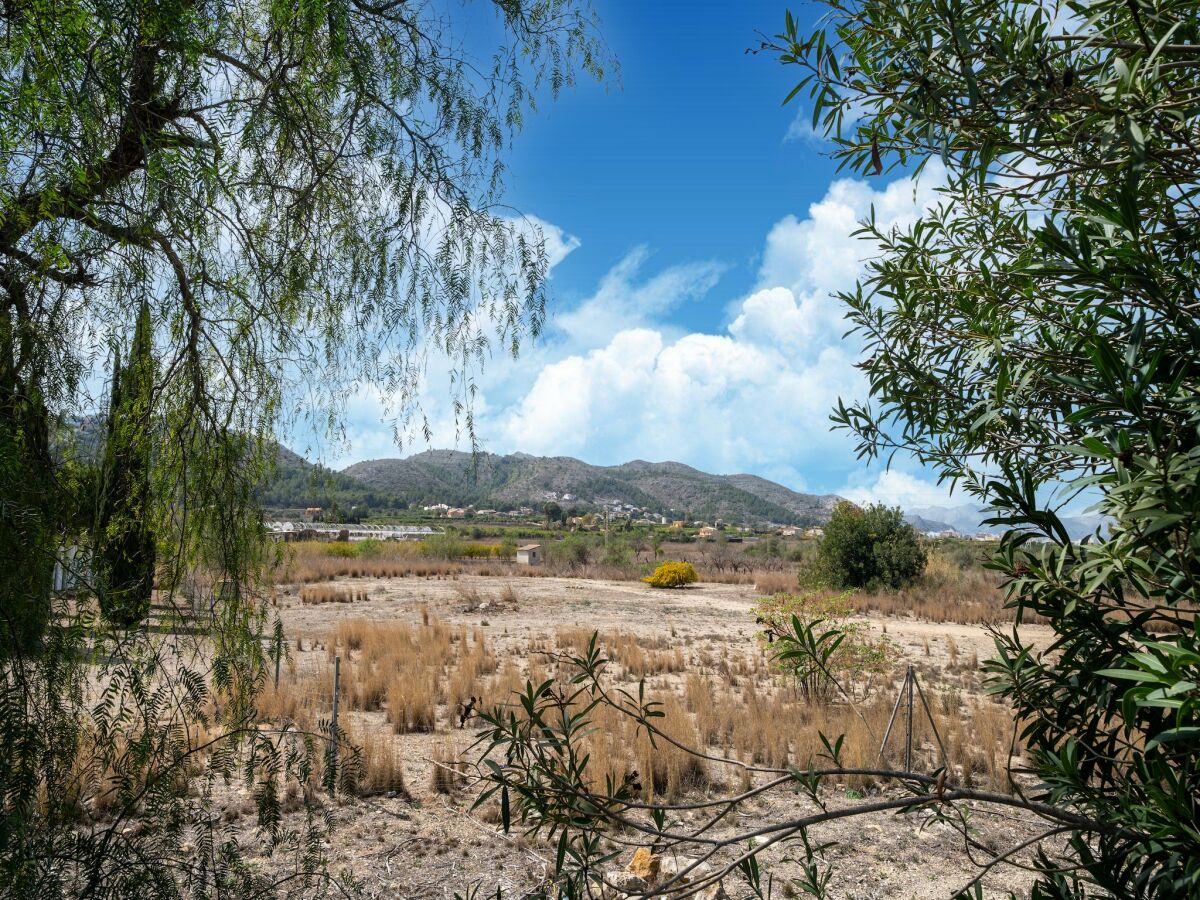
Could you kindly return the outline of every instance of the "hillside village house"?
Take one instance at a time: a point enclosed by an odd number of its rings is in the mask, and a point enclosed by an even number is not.
[[[540,544],[530,544],[518,547],[516,555],[516,563],[522,565],[538,565],[541,561]]]
[[[697,537],[701,539],[706,539],[714,537],[717,533],[717,529],[714,527],[705,525],[697,533]]]

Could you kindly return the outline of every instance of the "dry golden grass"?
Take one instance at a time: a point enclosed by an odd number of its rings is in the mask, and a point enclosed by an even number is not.
[[[352,724],[345,730],[345,738],[349,746],[342,749],[342,764],[347,775],[343,780],[346,790],[358,796],[370,796],[388,793],[406,795],[402,761],[398,750],[391,736],[373,727]],[[353,753],[357,749],[357,760]]]
[[[497,668],[497,661],[480,629],[474,629],[469,641],[464,637],[459,640],[459,652],[454,669],[449,678],[447,701],[451,710],[456,710],[468,703],[471,697],[480,698],[485,692],[485,676],[491,675]]]
[[[346,709],[365,712],[385,711],[385,719],[396,733],[433,732],[444,722],[445,727],[458,727],[460,710],[476,696],[475,713],[482,710],[485,697],[495,696],[495,689],[488,690],[498,662],[481,629],[455,628],[423,611],[423,625],[375,622],[362,619],[341,620],[324,641],[328,662],[340,655],[339,699]],[[332,696],[332,666],[325,666],[315,680],[319,697]],[[511,672],[505,675],[507,685],[516,684],[517,675]]]
[[[366,591],[362,591],[328,585],[305,585],[300,592],[300,600],[307,605],[315,605],[329,603],[350,603],[358,601],[366,601],[370,599]]]
[[[446,742],[439,742],[435,745],[432,757],[431,787],[435,793],[449,794],[466,785],[468,765],[454,750],[453,746]]]
[[[500,569],[495,565],[484,571],[481,567],[457,561],[431,559],[424,556],[421,544],[416,542],[388,541],[375,544],[371,553],[359,555],[353,545],[311,541],[288,544],[285,548],[283,558],[275,573],[276,582],[306,584],[341,578],[432,577],[448,577],[467,571],[476,571],[482,574],[493,574]]]
[[[789,572],[772,571],[755,573],[755,590],[766,596],[772,596],[779,593],[795,593],[799,588],[799,580],[798,575],[795,571]]]
[[[992,625],[1012,623],[1013,611],[1004,609],[1004,599],[997,575],[978,569],[971,569],[942,575],[934,568],[911,586],[900,590],[855,594],[850,601],[860,613],[885,616],[910,617],[935,622],[950,622],[973,625]]]
[[[147,761],[137,747],[141,736],[134,734],[103,738],[89,728],[78,735],[70,772],[64,783],[57,786],[52,796],[44,783],[39,785],[38,802],[44,811],[53,806],[57,815],[69,815],[80,821],[111,822],[118,814],[139,812],[141,808],[140,796],[149,784],[165,779],[174,790],[185,791],[189,780],[201,773],[212,754],[227,735],[226,731],[208,721],[193,720],[182,723],[178,729],[172,729],[174,742],[162,756]]]
[[[406,672],[395,674],[389,682],[386,690],[387,718],[397,733],[430,732],[436,729],[436,716],[438,681],[434,673],[417,674]]]
[[[871,702],[854,706],[843,703],[808,704],[793,697],[787,689],[748,682],[739,690],[725,686],[717,689],[711,679],[692,673],[686,682],[682,701],[672,692],[661,698],[666,716],[658,726],[687,746],[748,765],[777,769],[818,767],[829,764],[821,734],[833,740],[842,735],[841,760],[848,767],[870,768],[902,765],[904,742],[903,714],[898,717],[882,757],[880,750],[895,696],[878,696]],[[609,774],[619,781],[628,772],[640,772],[644,793],[676,800],[689,790],[701,790],[729,775],[743,776],[739,767],[707,763],[660,741],[657,750],[631,733],[631,720],[605,708],[596,715],[597,735],[589,740],[598,786]],[[969,705],[945,710],[939,702],[932,703],[933,718],[953,777],[964,783],[999,790],[1009,789],[1006,770],[1014,723],[1007,709],[989,700],[977,699]],[[942,751],[928,719],[919,707],[914,714],[914,769],[930,773],[943,765]],[[853,776],[846,783],[854,787],[868,787],[873,779]]]
[[[306,729],[328,713],[332,691],[332,658],[341,656],[340,703],[354,724],[351,740],[362,748],[362,770],[355,792],[403,791],[403,771],[396,753],[395,734],[448,732],[474,726],[472,717],[499,704],[510,704],[526,682],[565,681],[574,673],[551,653],[582,654],[593,634],[589,628],[565,627],[530,637],[522,653],[506,653],[501,661],[483,629],[447,625],[422,604],[419,624],[343,618],[323,637],[324,661],[315,671],[291,675],[259,697],[259,715],[264,720],[293,722]],[[809,704],[773,673],[760,647],[745,648],[716,636],[685,644],[674,635],[648,636],[616,629],[599,636],[612,679],[625,686],[642,679],[666,715],[654,723],[684,745],[751,766],[783,769],[828,764],[820,735],[843,736],[842,761],[847,766],[874,767],[881,764],[880,745],[899,683],[894,672],[869,700],[853,706],[839,699]],[[1008,790],[1006,774],[1013,724],[1007,708],[969,692],[977,686],[978,657],[948,638],[945,658],[926,650],[920,663],[935,722],[955,781]],[[625,716],[601,706],[588,741],[594,788],[635,777],[643,797],[676,801],[692,793],[714,792],[732,779],[744,788],[755,776],[738,767],[700,759],[660,739],[656,745]],[[852,601],[858,609],[967,623],[1004,621],[999,593],[989,574],[938,564],[909,592],[863,594]],[[433,750],[432,790],[449,794],[464,783],[463,766],[450,744],[439,738]],[[943,763],[933,730],[918,708],[914,741],[916,768],[929,773]],[[455,565],[435,561],[400,558],[330,559],[330,565]],[[779,571],[755,574],[759,591],[796,587],[797,576]],[[903,714],[887,745],[884,762],[898,767],[903,753]],[[475,605],[488,598],[477,586],[463,582],[455,588],[460,601]],[[518,592],[507,583],[498,600],[515,605]],[[321,597],[332,585],[307,585],[303,593]],[[850,778],[847,786],[866,787],[869,779]]]
[[[455,584],[454,591],[457,599],[471,609],[477,608],[484,603],[486,599],[482,593],[476,585],[463,582],[459,582]]]
[[[347,788],[361,794],[404,790],[403,771],[391,734],[459,728],[458,703],[477,697],[473,712],[510,702],[527,680],[538,683],[569,672],[534,655],[523,664],[511,655],[499,667],[483,633],[454,630],[433,617],[428,626],[386,625],[343,622],[328,643],[344,649],[342,691],[349,740],[361,749],[361,767]],[[892,681],[870,701],[853,706],[842,702],[807,703],[768,670],[758,653],[739,653],[727,647],[707,655],[716,665],[702,672],[703,659],[679,677],[662,678],[649,694],[664,713],[654,724],[684,746],[749,765],[783,769],[827,765],[822,737],[843,736],[842,763],[850,767],[899,766],[903,756],[903,709],[881,759],[880,745],[900,682]],[[660,738],[653,743],[631,718],[605,706],[597,708],[588,742],[593,789],[604,790],[608,781],[636,780],[643,800],[679,801],[690,794],[721,790],[731,778],[743,790],[755,777],[737,766],[703,760]],[[961,783],[1001,790],[1009,789],[1006,769],[1014,723],[1006,707],[955,687],[937,688],[931,670],[923,680],[953,778]],[[325,665],[321,673],[286,679],[260,696],[259,713],[264,720],[289,721],[306,730],[328,713],[332,684]],[[449,794],[464,784],[465,768],[448,741],[433,746],[432,790]],[[931,772],[942,765],[942,755],[932,728],[918,705],[914,719],[914,764],[917,771]],[[603,638],[605,644],[624,645],[644,654],[674,652],[643,647],[618,634]],[[616,680],[627,684],[633,677],[621,663],[611,667]],[[845,778],[847,787],[868,788],[871,778]],[[379,689],[369,686],[388,678],[379,703]],[[557,636],[566,641],[581,637],[568,633]],[[320,783],[320,771],[314,773],[312,787]]]
[[[1013,621],[1012,611],[1006,609],[998,575],[981,568],[961,569],[940,553],[930,553],[927,569],[920,578],[909,587],[898,590],[854,591],[849,598],[850,605],[859,613],[885,616],[910,617],[935,622],[988,625],[1003,624]],[[755,590],[767,596],[798,591],[799,576],[794,570],[790,572],[758,572],[755,577]]]
[[[268,684],[256,698],[256,709],[261,721],[281,724],[290,723],[307,730],[315,721],[320,711],[330,704],[331,693],[322,693],[319,679],[312,676],[300,678],[290,673],[282,678],[278,686]]]
[[[666,715],[654,723],[687,747],[752,766],[781,769],[829,765],[821,734],[832,740],[843,735],[841,758],[845,766],[867,768],[900,767],[904,755],[904,715],[899,716],[882,754],[880,749],[900,682],[891,680],[868,701],[852,705],[838,700],[809,703],[770,673],[760,653],[737,653],[724,646],[719,653],[707,648],[699,657],[699,667],[709,660],[710,672],[688,670],[682,680],[668,679],[649,695]],[[1000,790],[1009,789],[1006,771],[1014,724],[1007,707],[979,697],[966,704],[958,687],[939,692],[927,677],[925,689],[931,703],[932,725],[918,705],[914,717],[914,769],[930,773],[946,763],[957,781]],[[594,712],[594,730],[588,739],[593,790],[636,777],[644,799],[678,800],[689,792],[713,790],[730,777],[739,778],[744,789],[753,777],[738,766],[705,761],[660,739],[654,747],[632,719],[606,706]],[[580,629],[559,629],[554,644],[576,650],[591,636]],[[620,646],[647,653],[631,636],[619,633],[600,637],[603,648]],[[613,656],[618,682],[641,677]],[[869,777],[846,778],[847,787],[870,787]],[[547,672],[531,665],[530,678],[537,684]],[[664,674],[679,671],[665,665]]]
[[[562,576],[636,581],[645,574],[646,565],[615,566],[591,564],[563,569],[550,565],[522,566],[497,558],[444,560],[425,557],[420,542],[385,542],[374,545],[370,554],[359,554],[353,546],[316,542],[288,544],[276,573],[277,582],[312,584],[339,578],[374,578],[413,577],[455,579],[460,575],[527,577]],[[933,548],[925,574],[912,586],[898,591],[857,592],[851,602],[859,612],[914,617],[931,621],[967,624],[1002,624],[1012,620],[1011,611],[1005,610],[998,575],[973,565],[964,569],[950,557],[955,551]],[[698,544],[668,545],[672,557],[691,562],[700,574],[701,581],[732,584],[752,584],[765,596],[799,589],[799,564],[775,561],[770,565],[746,554],[743,545],[729,545],[732,563],[719,565],[705,557],[706,548]],[[328,593],[306,589],[301,598],[307,603],[350,602],[364,597],[352,591]],[[464,584],[456,588],[465,603],[476,607],[487,599],[477,586]],[[513,585],[507,584],[498,601],[514,606],[519,599]]]
[[[523,692],[526,681],[526,677],[517,661],[509,655],[494,676],[488,679],[482,691],[478,696],[479,700],[476,706],[476,712],[488,710],[515,702],[515,694]]]
[[[684,672],[686,661],[683,648],[666,636],[645,637],[622,631],[601,635],[600,646],[608,658],[623,668],[626,675],[635,680],[650,676]],[[576,627],[556,629],[554,642],[558,649],[580,656],[584,653],[593,633],[590,629]]]
[[[647,801],[656,797],[675,802],[690,793],[713,787],[707,762],[660,737],[652,741],[645,729],[638,729],[633,719],[610,707],[602,706],[595,711],[593,720],[594,730],[586,740],[590,756],[591,790],[604,791],[609,784],[618,785],[627,779],[641,786],[641,797]],[[665,715],[655,720],[656,727],[685,747],[698,747],[700,743],[695,724],[680,700],[672,694],[666,696],[659,708]]]

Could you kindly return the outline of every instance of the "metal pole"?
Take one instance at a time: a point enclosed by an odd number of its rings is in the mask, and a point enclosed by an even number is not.
[[[897,713],[904,695],[905,685],[902,684],[901,690],[899,691],[888,721],[883,738],[880,745],[879,754],[879,759],[883,761],[885,754],[884,752],[894,724]]]
[[[282,645],[278,642],[276,642],[275,662],[274,681],[274,685],[276,689],[278,688],[280,675],[280,666],[282,654]]]
[[[919,681],[916,681],[916,688],[937,743],[942,757],[943,765],[948,771],[949,768],[949,760],[942,740],[931,710]]]
[[[904,771],[911,774],[912,768],[911,762],[913,731],[913,683],[914,679],[913,668],[910,663],[906,675],[907,697],[906,728],[906,742],[904,764]]]

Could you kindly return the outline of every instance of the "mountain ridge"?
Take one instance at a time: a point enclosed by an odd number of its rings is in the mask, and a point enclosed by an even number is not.
[[[542,504],[550,493],[570,495],[569,505],[600,505],[605,501],[632,505],[662,515],[708,520],[723,519],[731,522],[812,525],[826,521],[839,496],[806,494],[749,474],[713,475],[676,461],[654,462],[638,459],[612,466],[593,465],[568,456],[538,457],[523,453],[504,455],[433,449],[405,457],[363,461],[344,468],[340,473],[377,492],[406,497],[410,502],[501,507]]]
[[[935,519],[964,534],[984,533],[998,536],[1004,532],[1004,527],[984,524],[984,520],[992,515],[983,508],[968,503],[955,506],[933,506],[915,507],[905,512],[910,521],[921,519]],[[1092,535],[1099,529],[1103,529],[1108,522],[1104,515],[1084,513],[1075,515],[1061,515],[1060,520],[1070,536],[1076,540]]]

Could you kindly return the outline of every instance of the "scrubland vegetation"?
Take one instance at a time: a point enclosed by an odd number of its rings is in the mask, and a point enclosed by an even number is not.
[[[677,799],[733,785],[747,790],[760,770],[810,767],[825,751],[819,735],[845,735],[843,753],[848,765],[869,768],[877,762],[902,669],[883,632],[865,627],[837,665],[838,676],[853,688],[852,699],[831,690],[813,690],[775,663],[765,634],[756,644],[710,638],[680,641],[667,634],[639,635],[622,629],[598,634],[612,689],[634,690],[644,681],[649,701],[660,704],[663,730],[682,746],[654,743],[634,721],[612,709],[600,709],[587,744],[597,785],[634,776],[643,799]],[[529,689],[562,691],[574,674],[568,660],[584,652],[595,633],[586,627],[560,627],[522,641],[509,641],[502,655],[483,628],[451,624],[424,610],[422,620],[413,623],[342,619],[322,634],[298,641],[281,684],[264,692],[257,706],[262,717],[312,732],[331,714],[334,655],[340,656],[339,700],[349,740],[361,748],[361,769],[353,776],[356,793],[402,789],[397,737],[427,735],[423,753],[438,758],[432,776],[437,791],[446,792],[465,780],[450,763],[452,735],[480,728],[480,712],[499,709],[520,713],[519,697]],[[948,764],[964,782],[1006,791],[1012,726],[1008,709],[979,695],[979,661],[953,657],[943,665],[919,665],[930,692],[933,718]],[[930,721],[917,717],[914,739],[923,769],[932,771],[944,763]],[[798,608],[781,598],[764,600],[758,610]],[[870,777],[852,777],[847,783],[861,791],[876,785]],[[828,603],[808,607],[813,616],[830,614]],[[863,646],[875,651],[871,662],[860,658]]]
[[[274,585],[285,650],[277,686],[269,675],[255,702],[254,720],[278,738],[289,754],[307,753],[307,763],[281,774],[266,793],[247,797],[202,773],[238,769],[250,748],[216,757],[214,708],[188,724],[186,746],[193,749],[180,790],[212,790],[218,812],[232,827],[248,827],[263,803],[285,822],[310,808],[326,808],[355,819],[373,807],[356,807],[358,798],[398,805],[421,824],[426,804],[440,803],[465,815],[483,791],[476,742],[486,737],[489,716],[527,716],[522,697],[569,696],[594,635],[607,662],[602,680],[608,690],[641,696],[656,712],[654,736],[620,705],[569,703],[566,711],[591,722],[581,747],[589,759],[585,782],[598,796],[624,789],[646,804],[706,804],[724,795],[759,791],[783,773],[822,765],[829,753],[827,738],[840,735],[839,760],[849,770],[837,789],[850,797],[886,797],[887,780],[869,772],[903,759],[904,731],[893,719],[907,665],[914,666],[930,706],[913,717],[913,769],[928,774],[944,767],[958,785],[1005,793],[1014,790],[1010,767],[1022,754],[1009,707],[984,696],[978,644],[947,635],[915,644],[892,637],[901,622],[921,631],[913,616],[881,617],[872,606],[907,603],[899,592],[853,593],[812,586],[813,566],[789,561],[787,569],[756,569],[680,592],[656,591],[638,580],[645,568],[630,563],[616,580],[596,581],[593,568],[519,567],[493,556],[434,560],[420,544],[368,543],[301,543],[282,547]],[[956,592],[972,591],[986,615],[1001,620],[1000,598],[966,545],[930,547],[930,568],[906,591],[923,597],[932,619],[955,622]],[[128,802],[154,774],[80,756],[78,791],[69,798],[86,821],[137,820],[144,808]],[[783,658],[792,619],[846,637],[823,675]],[[615,618],[596,625],[590,598],[597,590],[628,598]],[[503,816],[493,797],[476,810],[477,821],[499,827]],[[332,731],[335,657],[339,668],[337,736]],[[984,613],[967,606],[957,620],[974,624]],[[795,542],[783,549],[810,560],[812,549]],[[748,561],[759,557],[752,544],[734,548]],[[784,814],[768,804],[762,816]],[[716,615],[721,624],[696,627]]]
[[[322,590],[321,581],[403,577],[449,579],[462,575],[521,577],[569,577],[617,580],[640,580],[651,576],[660,563],[652,560],[641,562],[633,555],[622,564],[604,563],[601,539],[573,537],[546,545],[546,565],[516,566],[502,544],[461,543],[462,556],[442,556],[445,545],[425,542],[367,541],[358,543],[300,542],[280,546],[281,561],[274,574],[277,584],[307,584],[301,595],[310,603],[345,602],[354,582]],[[982,567],[980,545],[965,541],[939,541],[927,545],[925,570],[899,588],[877,587],[853,591],[847,599],[856,611],[866,614],[910,616],[934,622],[997,625],[1012,621],[1012,612],[1005,610],[998,576]],[[664,559],[689,564],[702,582],[750,585],[763,596],[800,591],[828,591],[814,541],[782,541],[775,537],[752,543],[662,544],[659,549]]]
[[[524,719],[530,704],[570,695],[579,673],[576,663],[596,635],[607,690],[639,696],[655,708],[656,737],[619,705],[571,700],[561,713],[588,717],[585,784],[598,795],[624,790],[647,804],[707,803],[711,797],[757,791],[781,772],[820,766],[831,751],[826,741],[838,735],[843,791],[879,797],[888,780],[870,773],[903,760],[905,729],[896,723],[897,698],[911,664],[929,705],[913,717],[913,768],[920,773],[944,770],[961,787],[1008,793],[1016,786],[1010,769],[1023,753],[1010,709],[983,694],[980,644],[951,634],[904,643],[888,633],[904,622],[956,623],[969,626],[1010,621],[995,579],[979,566],[980,548],[962,541],[925,545],[929,563],[906,587],[843,591],[826,586],[815,544],[769,538],[755,543],[669,544],[636,553],[636,539],[607,554],[596,538],[572,535],[548,549],[543,566],[517,566],[493,545],[460,544],[461,556],[441,554],[447,543],[297,543],[283,547],[275,578],[290,627],[290,656],[278,689],[268,689],[259,710],[264,719],[318,732],[332,711],[334,657],[340,657],[339,720],[350,753],[340,753],[336,779],[346,793],[435,798],[466,810],[482,790],[475,743],[493,717]],[[588,594],[598,584],[635,592],[617,622],[598,626],[554,622],[561,594],[576,583]],[[822,673],[786,657],[792,622],[844,637]],[[700,633],[675,628],[709,607],[712,585],[735,592],[741,606],[731,626]],[[677,567],[701,582],[692,592],[658,592],[639,582]],[[501,811],[492,797],[477,812],[482,821],[501,824]],[[670,598],[684,605],[666,622],[657,608]],[[434,600],[395,605],[398,595]],[[330,778],[326,760],[314,783]]]

